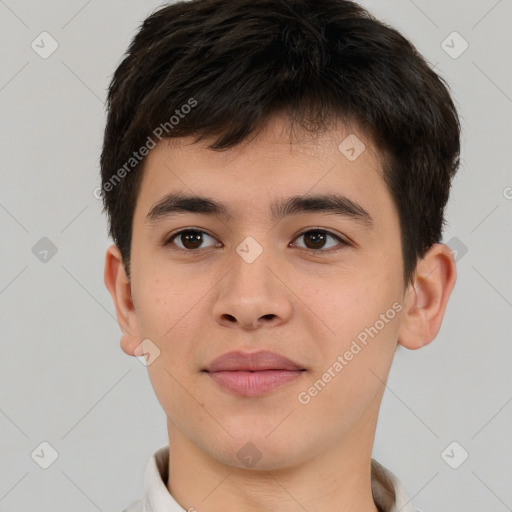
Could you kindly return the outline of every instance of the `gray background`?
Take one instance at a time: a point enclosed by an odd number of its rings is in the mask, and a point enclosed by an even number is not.
[[[103,283],[104,252],[109,243],[100,202],[92,195],[99,182],[99,157],[105,120],[104,99],[110,77],[143,19],[161,3],[147,0],[53,0],[49,2],[0,0],[1,67],[0,72],[1,146],[0,245],[0,511],[119,511],[141,495],[143,475],[149,455],[167,442],[165,416],[153,394],[145,367],[136,359],[125,355],[119,348],[120,334],[111,299]],[[443,240],[458,251],[458,279],[438,340],[420,351],[399,350],[391,372],[379,420],[374,457],[397,474],[420,510],[512,511],[512,376],[512,284],[511,261],[512,177],[509,151],[512,109],[512,1],[371,0],[362,3],[376,15],[402,31],[449,82],[464,126],[462,162],[447,211],[448,223]],[[30,456],[46,440],[58,453],[58,459],[45,471]],[[30,45],[46,30],[60,46],[45,60]],[[46,236],[58,250],[40,260]],[[52,452],[43,446],[34,456],[40,464]],[[457,59],[464,44],[455,31],[470,45]],[[470,457],[455,470],[462,460],[465,449]]]

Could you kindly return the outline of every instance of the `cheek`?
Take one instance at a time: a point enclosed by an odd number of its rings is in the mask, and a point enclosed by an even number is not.
[[[209,277],[203,273],[197,272],[193,275],[188,275],[175,265],[160,265],[151,263],[137,273],[137,277],[132,286],[137,305],[137,310],[141,332],[146,337],[164,340],[172,339],[180,332],[191,332],[190,329],[197,329],[197,320],[194,316],[200,307],[201,299],[205,299],[211,286]]]
[[[301,277],[300,296],[305,305],[313,312],[321,325],[326,328],[323,334],[327,334],[341,341],[355,337],[359,333],[379,320],[381,315],[385,314],[401,296],[401,277],[397,272],[393,271],[386,273],[386,268],[380,269],[367,264],[364,269],[342,269],[338,272],[333,272],[319,280],[317,276]],[[392,310],[388,316],[394,317],[396,312]]]
[[[314,345],[320,354],[313,379],[329,382],[328,388],[337,389],[336,397],[360,396],[365,394],[364,388],[368,387],[368,394],[379,387],[378,375],[385,378],[395,352],[403,306],[401,302],[401,287],[393,283],[401,281],[391,274],[386,275],[382,272],[368,272],[366,276],[347,275],[340,279],[330,281],[323,294],[308,293],[307,305],[321,320],[321,325],[329,327],[312,334]]]

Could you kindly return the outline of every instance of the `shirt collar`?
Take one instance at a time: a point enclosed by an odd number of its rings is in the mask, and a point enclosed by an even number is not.
[[[144,499],[138,502],[143,508],[132,509],[144,512],[187,512],[177,502],[169,492],[166,486],[168,478],[169,446],[167,445],[158,449],[151,457],[147,465],[144,482]],[[402,485],[395,475],[372,458],[372,491],[375,502],[383,512],[417,512]]]

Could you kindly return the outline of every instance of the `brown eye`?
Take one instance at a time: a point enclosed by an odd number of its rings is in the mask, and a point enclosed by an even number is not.
[[[200,249],[202,244],[209,239],[215,242],[213,238],[204,232],[199,230],[183,230],[175,234],[166,242],[166,245],[173,243],[182,249],[191,251],[195,250]],[[215,244],[209,244],[214,246]]]
[[[323,230],[310,230],[301,234],[297,239],[304,238],[304,246],[297,245],[309,250],[318,251],[338,245],[341,243],[343,245],[349,245],[339,237],[327,231]],[[335,240],[337,243],[326,245],[329,239]],[[326,252],[325,250],[321,252]]]

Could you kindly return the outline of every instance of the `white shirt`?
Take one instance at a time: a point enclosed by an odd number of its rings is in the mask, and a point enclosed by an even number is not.
[[[169,492],[166,486],[168,476],[169,446],[167,445],[157,450],[151,457],[147,465],[144,481],[144,499],[137,500],[122,512],[187,512],[173,497]],[[417,512],[403,487],[395,475],[372,458],[372,492],[375,503],[385,512]]]

